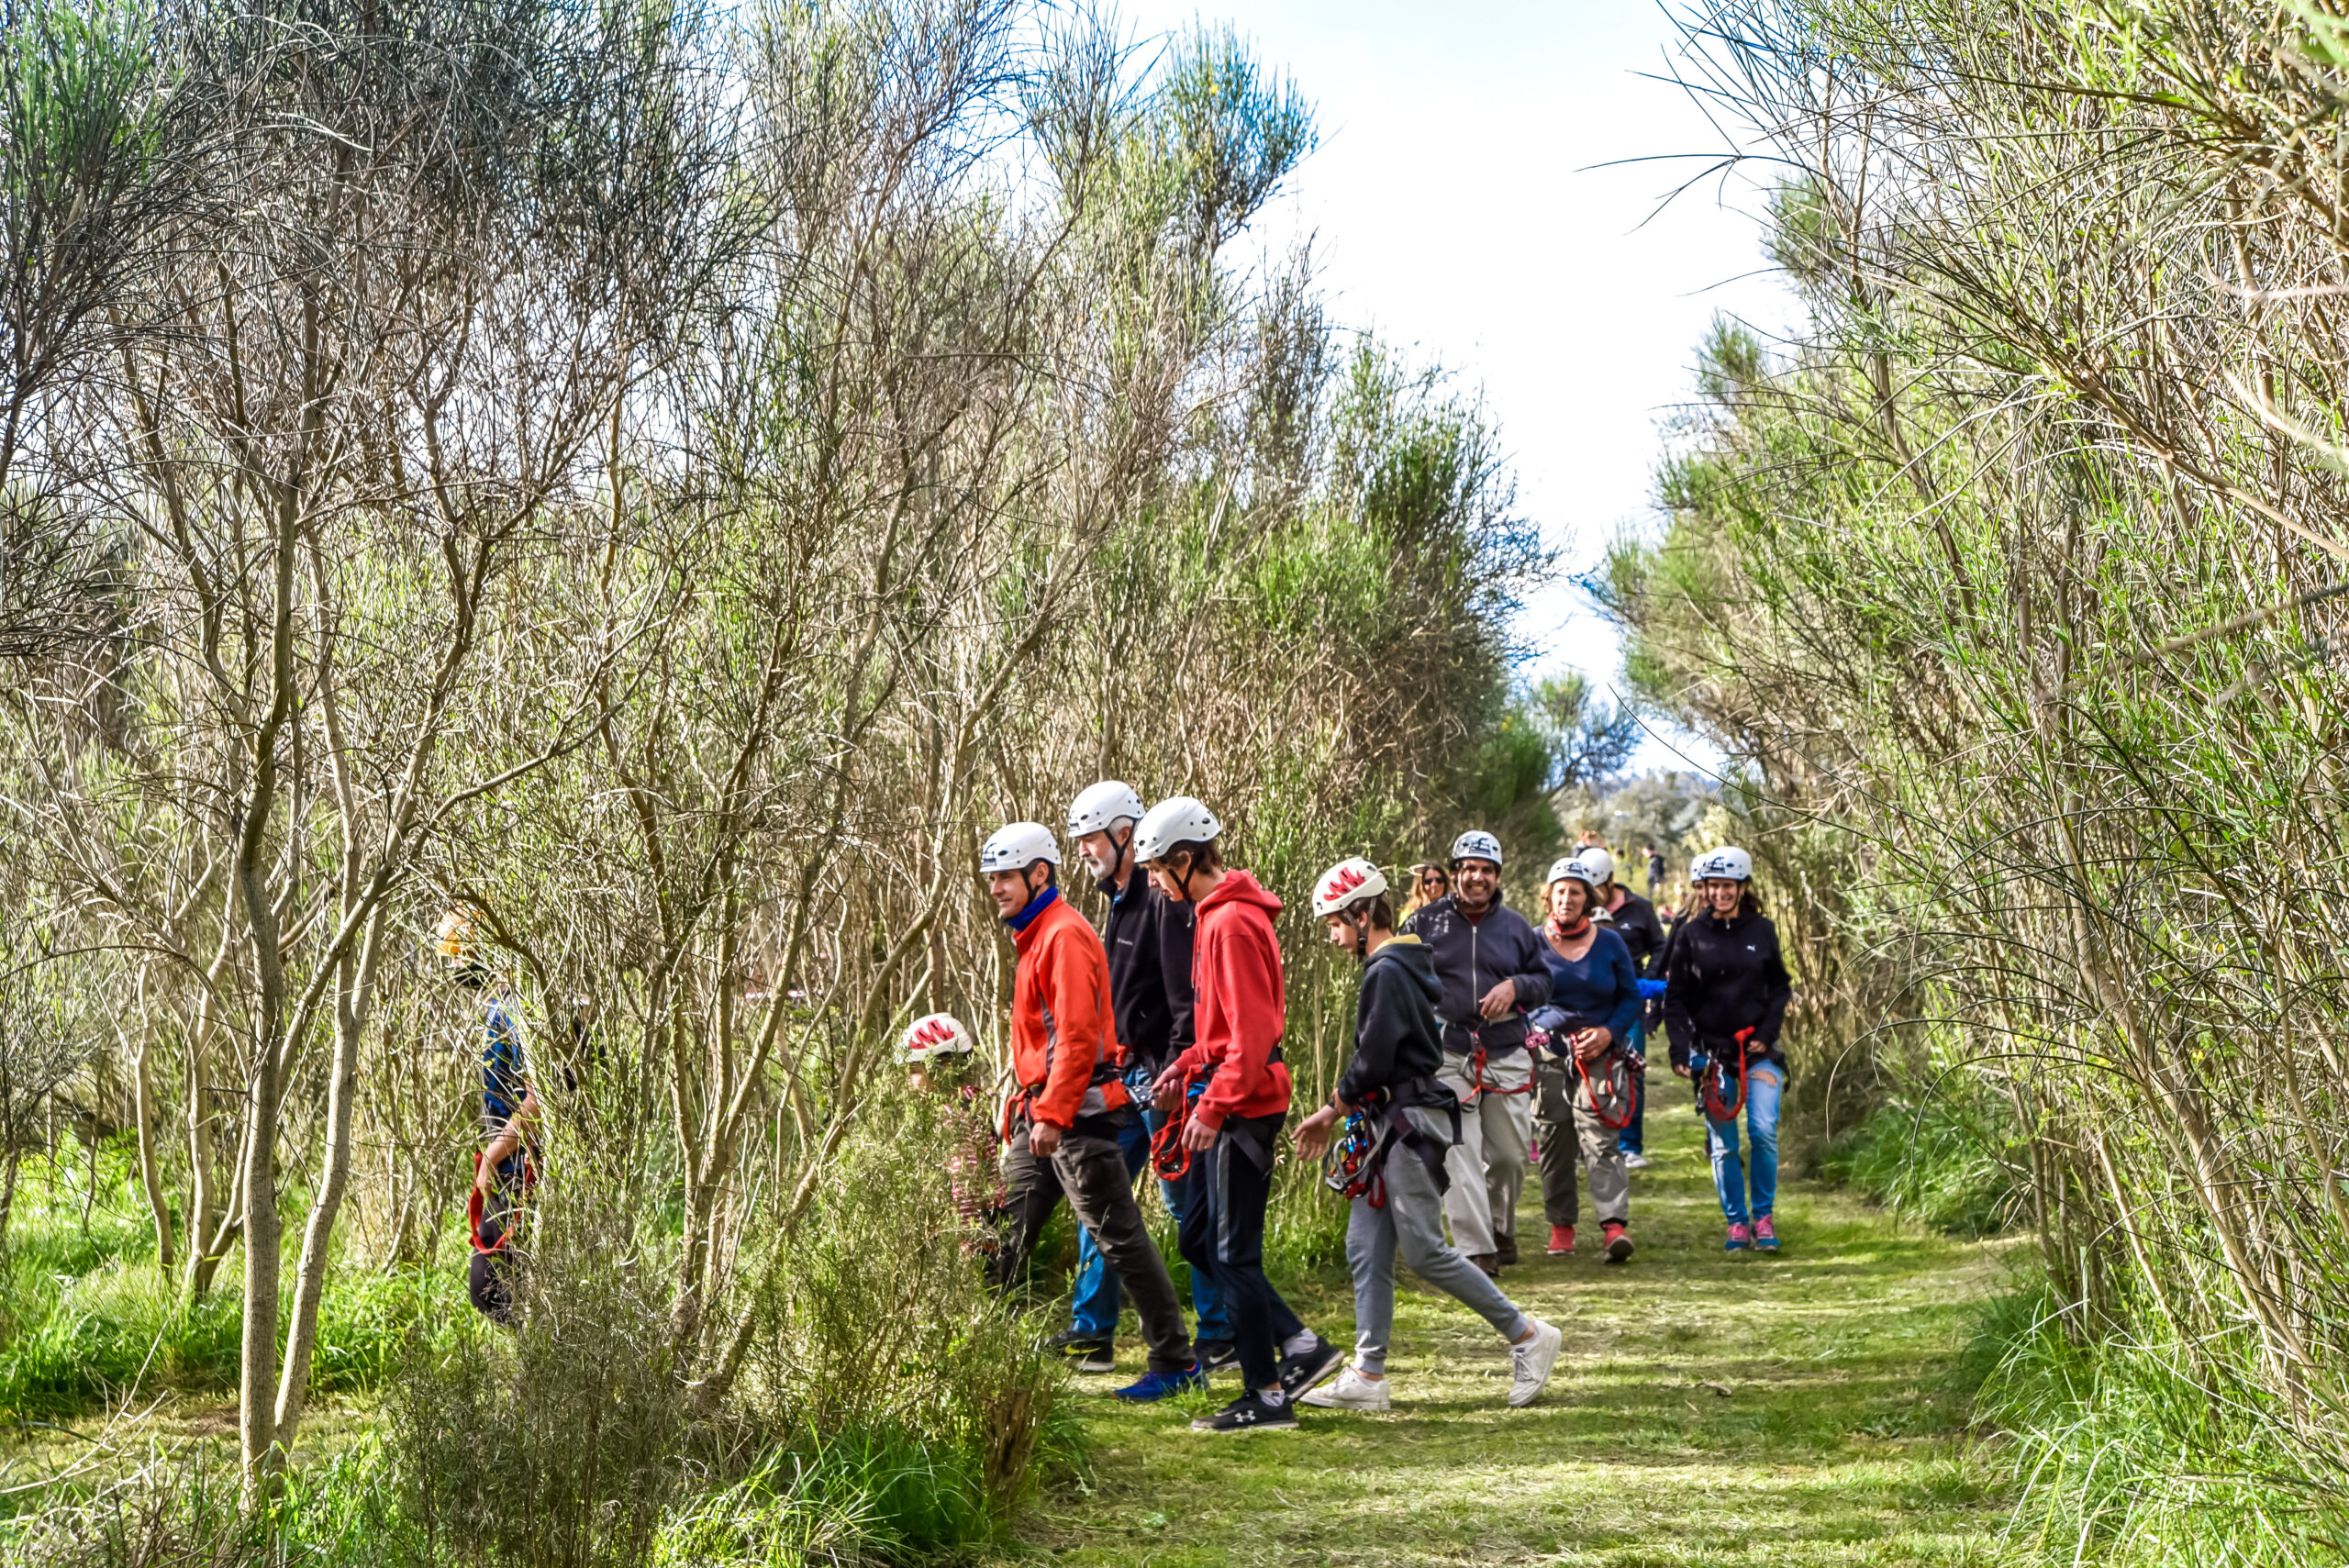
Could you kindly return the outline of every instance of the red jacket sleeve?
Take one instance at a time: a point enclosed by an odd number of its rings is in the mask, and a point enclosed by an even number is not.
[[[1271,1053],[1285,1034],[1285,1004],[1275,951],[1265,951],[1270,934],[1251,926],[1219,934],[1206,957],[1208,973],[1203,977],[1223,1001],[1221,1022],[1227,1030],[1215,1071],[1192,1114],[1209,1130],[1219,1129],[1226,1118],[1254,1095],[1267,1076]]]
[[[1067,1130],[1077,1116],[1106,1044],[1101,1019],[1106,1012],[1107,970],[1098,944],[1086,942],[1074,930],[1050,932],[1040,957],[1038,996],[1052,1020],[1055,1041],[1046,1081],[1032,1107],[1031,1118]]]

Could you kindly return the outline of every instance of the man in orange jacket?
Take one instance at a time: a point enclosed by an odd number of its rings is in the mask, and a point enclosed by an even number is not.
[[[985,841],[980,867],[1018,951],[1010,1034],[1016,1090],[1007,1111],[1009,1240],[995,1260],[996,1284],[1006,1287],[1024,1267],[1044,1225],[1063,1195],[1135,1303],[1150,1356],[1146,1374],[1117,1396],[1147,1403],[1203,1385],[1169,1272],[1151,1240],[1124,1164],[1117,1134],[1138,1113],[1120,1075],[1124,1058],[1116,1035],[1106,953],[1091,925],[1061,897],[1054,883],[1061,855],[1052,833],[1039,823],[1008,824]]]

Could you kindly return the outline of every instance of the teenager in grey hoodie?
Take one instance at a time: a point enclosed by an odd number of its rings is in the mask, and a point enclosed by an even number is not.
[[[1392,1403],[1385,1364],[1392,1337],[1397,1253],[1419,1277],[1476,1311],[1510,1344],[1512,1359],[1511,1407],[1527,1405],[1537,1397],[1553,1368],[1563,1335],[1555,1327],[1523,1315],[1485,1273],[1445,1240],[1444,1230],[1445,1154],[1458,1137],[1461,1112],[1453,1092],[1437,1077],[1443,1062],[1435,1005],[1442,991],[1432,950],[1416,938],[1396,936],[1384,876],[1366,861],[1352,860],[1334,867],[1317,883],[1314,907],[1326,920],[1330,939],[1364,963],[1357,1008],[1356,1050],[1330,1102],[1299,1126],[1295,1139],[1300,1158],[1318,1161],[1330,1145],[1340,1118],[1361,1109],[1374,1139],[1365,1190],[1353,1196],[1346,1244],[1355,1298],[1357,1352],[1337,1379],[1303,1396],[1303,1403],[1327,1408],[1384,1410]]]

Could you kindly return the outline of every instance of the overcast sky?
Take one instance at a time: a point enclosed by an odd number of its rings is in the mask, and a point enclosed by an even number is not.
[[[1596,168],[1618,161],[1718,150],[1721,137],[1664,73],[1673,28],[1652,0],[1229,0],[1220,6],[1126,0],[1119,14],[1141,39],[1182,29],[1200,17],[1234,22],[1266,63],[1288,69],[1317,109],[1321,143],[1257,232],[1277,249],[1308,231],[1340,324],[1377,332],[1454,370],[1464,389],[1481,386],[1516,465],[1521,506],[1584,572],[1622,527],[1654,528],[1651,482],[1664,418],[1691,395],[1693,350],[1717,311],[1737,315],[1775,335],[1792,318],[1786,295],[1760,256],[1750,188],[1706,183],[1656,212],[1660,199],[1703,165],[1695,160]],[[1569,584],[1530,605],[1521,634],[1542,652],[1535,668],[1577,667],[1606,686],[1618,678],[1615,639]],[[1672,746],[1650,740],[1638,765],[1680,766]]]

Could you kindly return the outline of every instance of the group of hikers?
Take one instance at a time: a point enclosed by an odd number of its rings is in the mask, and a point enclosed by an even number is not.
[[[1485,1318],[1510,1348],[1512,1407],[1539,1396],[1560,1352],[1561,1330],[1515,1306],[1497,1281],[1519,1258],[1515,1217],[1530,1159],[1538,1162],[1551,1256],[1577,1251],[1577,1164],[1586,1172],[1604,1262],[1631,1258],[1629,1172],[1642,1165],[1646,1039],[1662,1023],[1675,1073],[1696,1086],[1731,1250],[1775,1249],[1776,1119],[1787,1069],[1778,1037],[1791,991],[1775,931],[1753,895],[1750,856],[1723,847],[1691,864],[1691,897],[1667,932],[1651,903],[1619,884],[1609,850],[1592,841],[1548,868],[1538,927],[1502,900],[1503,845],[1482,829],[1460,834],[1443,862],[1417,865],[1402,908],[1380,867],[1356,857],[1327,869],[1309,895],[1328,939],[1362,966],[1352,1056],[1328,1098],[1293,1127],[1277,896],[1222,855],[1222,824],[1201,800],[1178,795],[1148,806],[1129,784],[1109,779],[1078,794],[1066,818],[1071,846],[1108,902],[1099,931],[1063,895],[1060,840],[1041,822],[1011,822],[985,839],[978,868],[1017,952],[1009,1031],[1011,1091],[998,1109],[967,1029],[947,1013],[916,1019],[898,1043],[914,1088],[947,1097],[946,1186],[996,1288],[1019,1281],[1050,1215],[1065,1197],[1081,1229],[1071,1325],[1051,1341],[1084,1372],[1111,1373],[1120,1302],[1131,1298],[1148,1351],[1145,1372],[1116,1396],[1150,1403],[1205,1386],[1211,1372],[1238,1367],[1240,1396],[1192,1426],[1218,1433],[1296,1426],[1296,1407],[1386,1409],[1397,1261]],[[1356,1309],[1353,1356],[1304,1323],[1265,1274],[1263,1244],[1282,1132],[1351,1204],[1346,1245]],[[510,1020],[493,999],[482,1068],[485,1149],[477,1181],[474,1304],[495,1317],[508,1309],[478,1214],[526,1175],[529,1095]],[[1193,1331],[1135,1194],[1145,1166],[1154,1174],[1190,1274]]]

